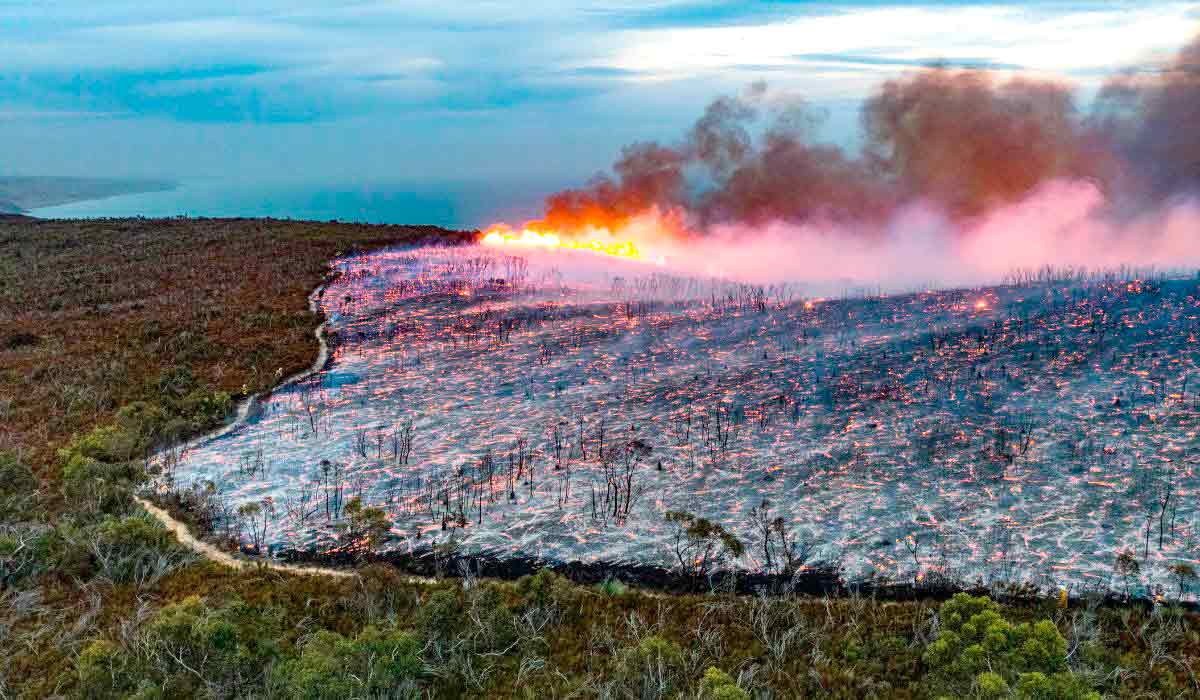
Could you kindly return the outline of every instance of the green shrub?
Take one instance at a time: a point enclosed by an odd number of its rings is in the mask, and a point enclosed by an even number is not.
[[[701,697],[705,700],[750,700],[750,694],[739,687],[730,675],[714,667],[707,667],[701,682]]]
[[[126,551],[132,551],[140,549],[167,549],[174,544],[173,538],[167,530],[149,516],[139,515],[119,519],[110,517],[103,521],[96,529],[97,542],[108,548]]]
[[[534,574],[522,577],[517,581],[517,590],[527,604],[542,607],[553,606],[564,607],[572,597],[574,588],[569,580],[549,569],[544,568],[539,570]]]
[[[999,607],[988,598],[959,593],[941,606],[941,629],[937,639],[927,646],[923,657],[932,677],[943,689],[965,695],[972,690],[980,697],[991,698],[1010,697],[1014,684],[1018,697],[1044,697],[1064,700],[1090,698],[1085,682],[1069,673],[1066,662],[1067,643],[1053,622],[1044,619],[1035,623],[1011,624],[1000,615]],[[1068,689],[1073,695],[1029,695],[1023,688],[1042,688],[1041,678],[1056,689]]]
[[[91,642],[82,649],[75,663],[75,667],[78,678],[80,695],[87,698],[100,698],[121,697],[134,687],[128,673],[134,661],[120,646],[109,640],[99,639]]]
[[[420,608],[417,616],[418,628],[425,639],[436,642],[445,641],[452,637],[459,624],[462,613],[462,606],[454,590],[445,589],[434,592]]]
[[[355,497],[348,500],[343,509],[343,518],[336,527],[342,540],[348,543],[345,547],[359,554],[369,553],[386,541],[390,534],[391,523],[385,510],[375,507],[365,507],[360,497]]]
[[[194,431],[202,431],[218,425],[223,421],[230,411],[232,404],[232,399],[229,393],[218,391],[211,391],[206,388],[193,390],[178,403],[178,412],[180,417],[188,421]]]
[[[655,662],[661,662],[673,666],[679,666],[684,661],[684,653],[678,645],[657,635],[652,635],[644,638],[629,653],[629,658],[637,660],[647,660]]]
[[[15,454],[5,451],[0,451],[0,524],[28,520],[35,507],[39,483],[30,466],[17,458]]]
[[[113,423],[108,425],[98,426],[85,435],[74,437],[67,447],[60,449],[59,454],[65,465],[78,464],[88,462],[119,463],[126,462],[140,456],[146,443],[144,436],[129,431],[121,424]],[[70,478],[70,474],[65,472],[64,477]]]
[[[620,580],[610,576],[596,586],[597,591],[602,595],[609,597],[619,597],[628,593],[628,587]]]
[[[118,411],[115,422],[116,426],[136,448],[133,456],[137,456],[156,443],[169,417],[164,409],[158,405],[142,401],[137,401],[124,406]]]
[[[1009,697],[1010,692],[1010,688],[1006,680],[1001,676],[993,672],[982,672],[976,678],[977,695],[984,700],[990,700]]]
[[[161,700],[164,696],[162,688],[149,680],[143,680],[133,692],[123,698],[123,700]]]
[[[862,646],[857,639],[848,638],[843,642],[842,649],[842,657],[848,662],[852,664],[862,659],[864,651]]]
[[[7,526],[0,526],[0,590],[17,586],[34,578],[49,568],[50,562],[43,552],[47,527],[32,523],[19,523]]]
[[[1039,672],[1021,674],[1016,691],[1016,697],[1022,700],[1101,700],[1101,694],[1090,688],[1084,680],[1071,674],[1061,673],[1047,675]]]
[[[687,656],[676,643],[656,635],[643,637],[635,646],[623,650],[617,657],[614,679],[623,689],[625,695],[647,698],[670,697],[680,690],[685,678]]]
[[[509,646],[517,636],[515,618],[505,601],[501,587],[494,583],[486,582],[475,585],[467,594],[468,615],[471,622],[470,629],[475,650],[483,653],[501,650]]]
[[[148,623],[141,634],[140,643],[155,664],[154,679],[172,690],[171,694],[187,696],[205,691],[222,697],[241,696],[261,682],[266,667],[281,655],[276,642],[282,632],[279,613],[273,609],[247,605],[238,600],[214,609],[196,595],[165,606]]]
[[[195,559],[195,554],[177,544],[172,535],[155,520],[144,513],[125,517],[105,516],[98,522],[88,522],[88,518],[69,517],[60,519],[53,527],[47,527],[32,543],[30,547],[42,570],[70,579],[88,580],[100,575],[114,583],[128,583],[147,584]]]
[[[47,569],[60,576],[70,579],[88,580],[94,575],[95,569],[90,547],[92,542],[92,532],[87,527],[79,525],[74,519],[62,519],[47,531],[39,543],[39,556],[46,564]]]
[[[321,630],[308,639],[304,644],[299,658],[287,661],[277,666],[273,674],[283,696],[300,700],[331,700],[355,697],[415,698],[421,696],[417,682],[424,674],[424,666],[420,658],[421,645],[411,633],[397,630],[382,631],[368,626],[352,640],[332,631]]]
[[[113,463],[102,462],[79,454],[72,454],[64,466],[63,493],[70,503],[75,514],[84,517],[126,513],[132,508],[131,489],[145,480],[145,473],[139,464],[133,462]]]
[[[90,551],[95,561],[98,573],[117,583],[149,581],[173,569],[177,565],[192,558],[191,553],[179,547],[168,531],[148,515],[137,515],[123,518],[108,517],[95,527],[92,534]]]
[[[161,371],[157,380],[156,387],[158,392],[165,397],[172,398],[180,398],[192,392],[197,386],[197,382],[191,369],[188,365],[174,365]]]
[[[63,477],[62,490],[76,516],[86,518],[127,512],[132,508],[131,489],[147,479],[141,460],[137,458],[146,444],[141,437],[131,434],[116,423],[98,427],[86,435],[76,437],[65,447],[58,451]]]

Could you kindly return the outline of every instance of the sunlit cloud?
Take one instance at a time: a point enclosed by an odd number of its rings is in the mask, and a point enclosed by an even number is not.
[[[865,9],[799,17],[755,25],[669,28],[631,31],[631,40],[612,61],[614,66],[662,79],[684,77],[743,66],[796,67],[797,60],[819,56],[853,55],[870,56],[870,60],[830,62],[856,63],[865,71],[888,71],[904,65],[943,59],[951,63],[1003,67],[1023,67],[1034,71],[1067,75],[1100,67],[1110,68],[1140,62],[1149,56],[1185,42],[1197,28],[1187,17],[1194,8],[1189,2],[1146,6],[1136,9],[1118,6],[1107,11],[1092,9],[1057,14],[1035,13],[1021,6],[913,7]]]
[[[800,95],[832,115],[831,137],[842,142],[855,139],[856,105],[881,80],[937,59],[956,66],[1050,73],[1093,85],[1114,69],[1149,63],[1177,48],[1197,27],[1195,3],[928,0],[916,4],[872,0],[751,3],[728,0],[603,0],[449,3],[442,0],[369,0],[337,4],[312,0],[201,0],[185,3],[85,2],[1,2],[0,101],[11,114],[69,115],[111,131],[125,163],[138,130],[126,130],[130,119],[186,142],[197,125],[224,125],[222,142],[233,142],[242,125],[319,125],[328,152],[378,160],[381,167],[436,150],[435,169],[504,169],[514,155],[540,148],[563,156],[526,164],[522,171],[558,169],[559,177],[578,181],[604,165],[623,142],[674,133],[713,96],[761,79]],[[8,116],[6,123],[24,125],[0,135],[8,169],[79,168],[73,155],[102,148],[94,132],[64,130],[61,117],[38,133],[35,118]],[[265,170],[276,172],[283,151],[290,168],[299,156],[260,135],[237,154],[239,170],[262,156]],[[204,144],[180,160],[209,163]],[[45,143],[71,158],[54,166]],[[313,156],[314,167],[330,171],[329,155]],[[391,158],[383,157],[378,143],[394,144]]]

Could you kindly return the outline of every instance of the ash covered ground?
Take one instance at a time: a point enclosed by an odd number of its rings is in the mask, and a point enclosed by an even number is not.
[[[1195,561],[1200,547],[1200,515],[1195,508],[1200,412],[1200,278],[1048,271],[984,289],[813,299],[801,286],[759,286],[674,276],[665,268],[582,253],[540,252],[518,257],[476,247],[387,251],[339,260],[340,275],[320,297],[334,348],[328,369],[276,392],[244,426],[187,452],[172,471],[177,484],[211,484],[233,508],[251,502],[262,505],[266,541],[276,548],[339,548],[336,524],[351,497],[386,510],[393,524],[389,549],[414,550],[452,541],[467,550],[553,559],[672,564],[667,511],[685,510],[724,524],[748,545],[737,566],[764,569],[750,510],[764,502],[816,561],[839,562],[850,577],[877,575],[905,580],[941,574],[965,582],[1153,590],[1170,585],[1169,565]],[[1120,551],[1130,551],[1142,566],[1132,581],[1113,572]]]

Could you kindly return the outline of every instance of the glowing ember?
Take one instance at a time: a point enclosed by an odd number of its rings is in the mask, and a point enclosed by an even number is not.
[[[484,245],[497,246],[506,246],[510,245],[554,249],[584,250],[610,256],[641,260],[641,251],[631,240],[604,240],[596,238],[582,239],[562,236],[553,232],[543,232],[527,226],[519,232],[504,224],[496,224],[487,230],[481,240]]]
[[[757,542],[759,524],[746,513],[768,499],[773,515],[811,546],[810,562],[836,561],[851,581],[876,575],[916,582],[936,577],[998,585],[1106,586],[1119,551],[1136,551],[1146,571],[1164,572],[1177,561],[1193,561],[1198,522],[1189,509],[1167,527],[1173,504],[1193,504],[1200,487],[1193,460],[1200,415],[1191,336],[1200,336],[1200,277],[1133,279],[1119,272],[1034,278],[995,287],[885,295],[801,296],[805,288],[666,274],[648,261],[672,243],[651,221],[618,230],[646,246],[641,263],[529,253],[536,248],[469,246],[389,249],[337,259],[337,276],[316,301],[338,343],[331,365],[272,393],[238,429],[162,459],[174,484],[212,488],[233,510],[250,502],[274,514],[259,536],[276,547],[322,553],[358,546],[346,538],[334,494],[351,492],[384,511],[393,528],[385,551],[419,553],[452,540],[464,553],[533,556],[552,561],[626,561],[665,567],[677,558],[665,513],[693,508],[747,542]],[[753,572],[768,566],[750,545],[731,566]],[[1148,574],[1129,584],[1149,599],[1155,590]],[[527,227],[544,234],[556,230],[540,223]],[[981,300],[990,311],[971,314]]]

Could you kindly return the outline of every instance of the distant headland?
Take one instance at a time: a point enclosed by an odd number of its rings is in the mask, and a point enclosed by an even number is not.
[[[121,195],[175,189],[176,183],[164,180],[41,176],[2,176],[0,180],[0,214],[19,214],[38,208]]]

